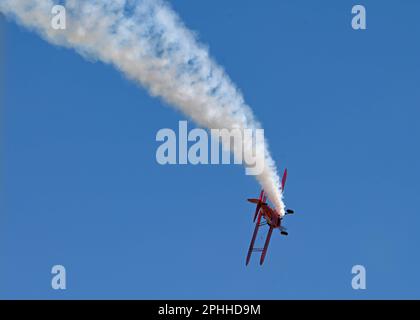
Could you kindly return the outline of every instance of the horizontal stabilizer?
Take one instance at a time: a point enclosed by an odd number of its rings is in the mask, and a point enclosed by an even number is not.
[[[262,200],[253,198],[251,199],[247,199],[248,202],[255,203],[257,204]]]

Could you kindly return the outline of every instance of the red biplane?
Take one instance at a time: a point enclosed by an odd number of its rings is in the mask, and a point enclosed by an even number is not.
[[[283,217],[278,213],[276,209],[271,208],[266,202],[267,197],[264,193],[264,190],[262,190],[258,199],[248,199],[249,202],[256,204],[256,208],[253,220],[256,224],[248,252],[246,260],[246,265],[248,265],[252,254],[252,252],[262,252],[260,259],[260,265],[262,265],[264,261],[267,251],[270,240],[273,230],[277,228],[280,230],[281,234],[287,236],[288,234],[286,230],[282,225],[282,221]],[[254,248],[254,246],[259,227],[264,225],[268,225],[269,227],[268,233],[266,238],[265,243],[263,248]],[[283,194],[287,176],[287,169],[285,169],[282,179],[281,184],[281,191]],[[295,212],[290,209],[286,209],[285,215],[292,214]],[[261,218],[265,218],[265,222],[261,222]]]

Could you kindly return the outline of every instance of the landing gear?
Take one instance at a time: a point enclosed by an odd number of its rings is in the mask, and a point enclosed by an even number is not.
[[[286,210],[286,214],[294,214],[294,210],[288,209]]]

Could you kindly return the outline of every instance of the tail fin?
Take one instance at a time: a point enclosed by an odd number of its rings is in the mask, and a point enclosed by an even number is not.
[[[281,193],[284,193],[284,190],[287,177],[287,167],[284,171],[281,183]]]

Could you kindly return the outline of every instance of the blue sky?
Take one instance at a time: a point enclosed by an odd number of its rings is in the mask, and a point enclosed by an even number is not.
[[[256,255],[245,268],[245,257],[253,229],[252,221],[253,207],[244,200],[260,192],[257,183],[239,166],[161,166],[155,161],[156,133],[161,128],[176,128],[186,117],[148,94],[107,64],[88,62],[71,50],[51,46],[36,35],[1,17],[0,23],[2,39],[1,88],[0,298],[129,298],[203,298],[267,299],[314,298],[420,298],[420,258],[418,252],[420,216],[418,201],[420,173],[419,156],[420,78],[419,1],[362,1],[367,10],[367,31],[355,31],[350,27],[352,1],[177,1],[172,4],[188,27],[198,32],[200,41],[208,44],[212,55],[224,68],[238,86],[262,123],[273,155],[280,169],[289,168],[285,202],[298,213],[284,221],[290,231],[287,239],[274,232],[265,264],[260,268]],[[67,290],[51,290],[51,266],[63,264],[67,271]],[[351,286],[351,267],[357,264],[365,265],[367,272],[367,289],[355,291]]]

